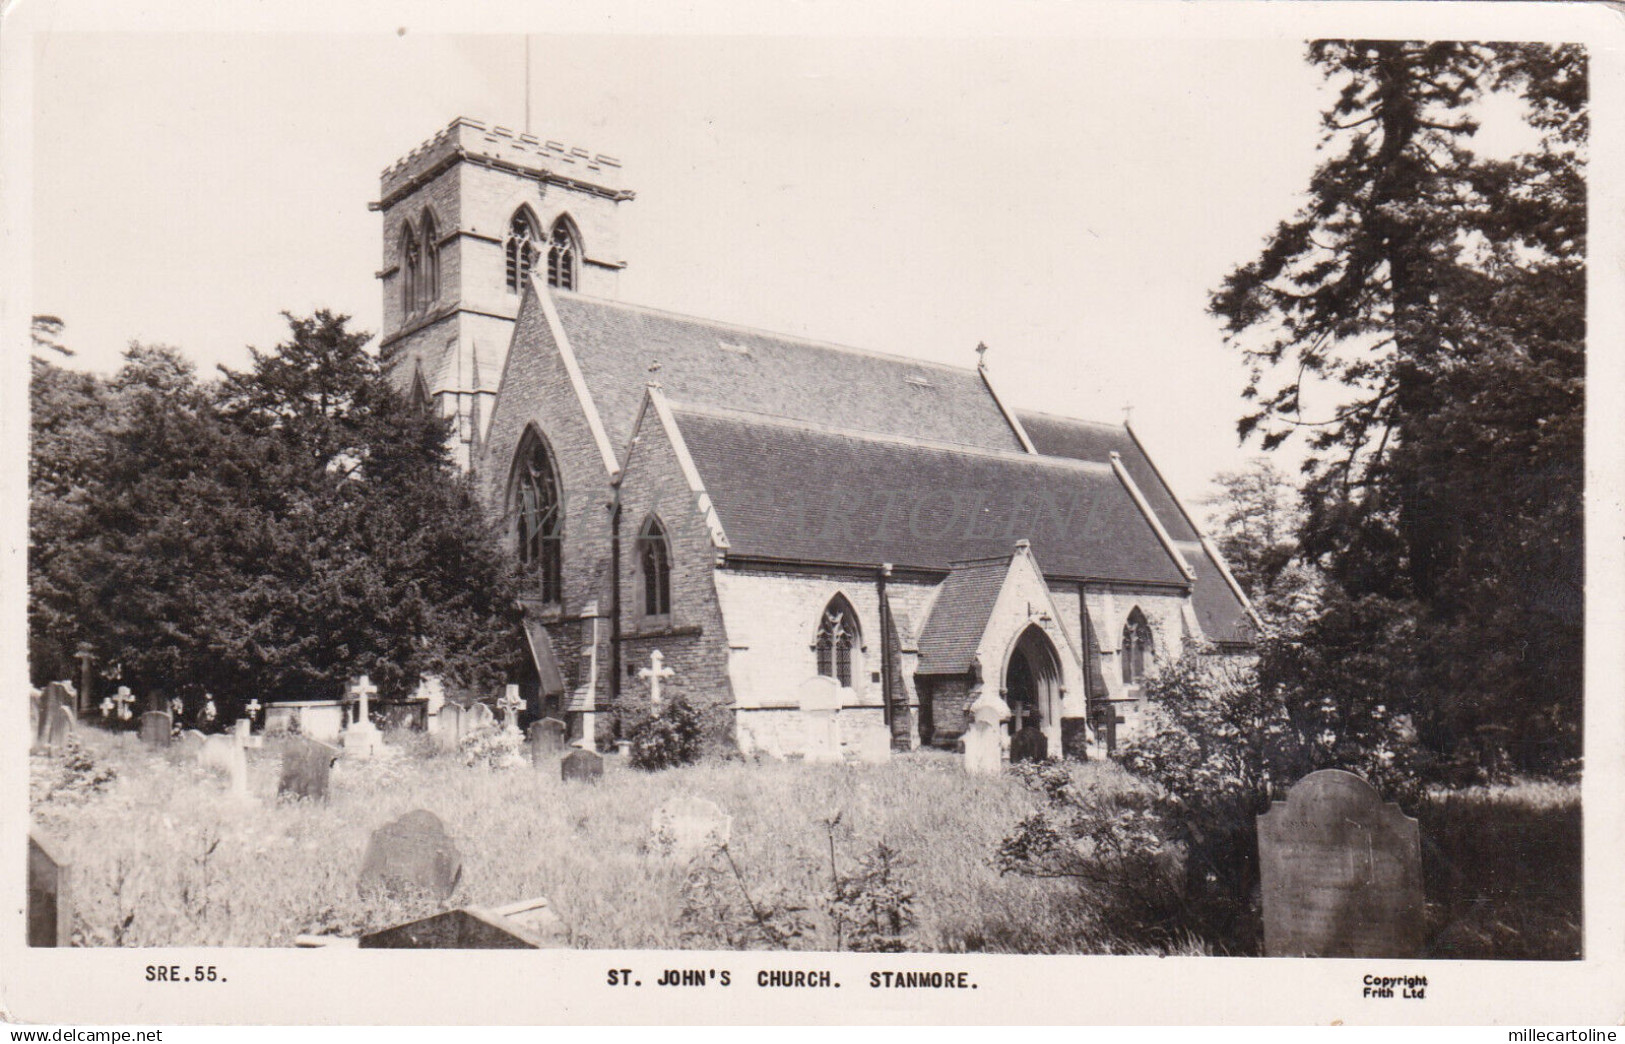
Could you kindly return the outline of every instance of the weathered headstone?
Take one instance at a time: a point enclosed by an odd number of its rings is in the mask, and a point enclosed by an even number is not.
[[[841,687],[835,679],[824,676],[817,676],[804,680],[798,687],[797,694],[804,727],[803,756],[806,763],[838,763],[842,761],[838,728],[836,718],[841,706]]]
[[[560,762],[561,779],[567,782],[571,781],[597,783],[603,776],[603,758],[595,752],[577,749],[564,756]]]
[[[464,736],[476,731],[495,727],[495,718],[489,707],[482,703],[476,702],[469,706],[464,724],[465,728]]]
[[[1012,715],[1009,706],[994,692],[984,691],[969,709],[970,723],[964,735],[964,767],[968,774],[997,775],[1003,770],[1003,756],[1002,747],[1004,731],[1002,724]]]
[[[238,796],[247,796],[247,768],[245,751],[234,736],[219,734],[205,739],[197,755],[199,764],[202,768],[217,770],[225,774],[232,794]]]
[[[60,726],[60,717],[57,712],[57,708],[63,708],[71,712],[76,697],[70,684],[63,682],[53,682],[48,684],[39,702],[39,713],[35,726],[34,739],[36,747],[47,748],[57,745],[53,740],[53,734]]]
[[[37,738],[40,733],[40,723],[42,719],[42,711],[43,693],[39,690],[31,687],[29,691],[29,701],[30,715],[29,734],[31,738]]]
[[[732,819],[716,803],[703,798],[688,796],[669,799],[658,808],[651,818],[648,848],[651,853],[661,858],[684,864],[691,862],[698,855],[724,846],[730,841]]]
[[[528,730],[528,741],[532,762],[537,767],[551,767],[554,761],[565,753],[566,745],[566,727],[564,722],[551,718],[544,718],[531,724]]]
[[[1266,955],[1372,958],[1414,958],[1422,955],[1423,902],[1419,825],[1360,777],[1340,770],[1322,770],[1304,777],[1292,787],[1285,802],[1277,802],[1257,820]]]
[[[515,949],[544,948],[545,941],[532,935],[521,926],[477,907],[447,911],[359,937],[358,948],[431,949]]]
[[[1048,755],[1048,739],[1040,729],[1030,725],[1017,731],[1011,740],[1010,759],[1012,763],[1044,761]]]
[[[462,866],[461,855],[436,814],[419,808],[375,830],[367,846],[357,890],[363,897],[378,893],[396,896],[429,895],[442,900],[451,895],[459,882]]]
[[[28,945],[35,947],[69,946],[72,921],[70,879],[71,867],[59,860],[39,838],[30,832],[28,848],[27,890]]]
[[[283,749],[281,774],[278,793],[314,800],[326,800],[331,768],[341,751],[337,748],[307,737],[294,736],[288,739]]]
[[[146,746],[167,747],[172,741],[172,720],[170,715],[163,711],[149,711],[142,714],[140,732],[141,740]]]
[[[49,734],[47,742],[53,750],[60,750],[66,747],[70,739],[75,735],[77,730],[75,716],[72,707],[66,704],[58,704],[52,711]]]
[[[181,750],[186,754],[195,755],[202,749],[207,737],[201,731],[194,729],[186,729],[181,732],[179,737]]]
[[[471,731],[467,709],[457,703],[446,702],[436,716],[437,723],[435,730],[437,745],[441,750],[455,750],[459,745],[463,736]]]

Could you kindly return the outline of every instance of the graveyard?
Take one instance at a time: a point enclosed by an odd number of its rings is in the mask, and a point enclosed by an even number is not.
[[[119,725],[116,711],[102,720],[46,728],[31,761],[31,803],[40,865],[64,868],[68,888],[30,903],[59,946],[527,945],[584,948],[848,949],[1201,955],[1229,953],[1221,944],[1189,935],[1171,940],[1124,923],[1121,878],[1051,879],[1001,872],[994,854],[1044,797],[1011,767],[975,773],[958,754],[924,749],[878,761],[714,757],[664,771],[639,771],[626,756],[577,750],[544,726],[523,734],[486,713],[457,743],[408,727],[371,730],[336,747],[295,734],[229,729],[213,735]],[[1417,956],[1571,958],[1580,950],[1578,787],[1530,785],[1439,794],[1413,821],[1387,806],[1414,853],[1400,869],[1417,891],[1394,909],[1404,945]],[[1145,808],[1150,786],[1108,760],[1066,765],[1075,783],[1108,817],[1126,819]],[[1283,939],[1322,915],[1295,905],[1266,912],[1266,930]],[[883,934],[859,925],[852,912],[880,896],[895,919]]]

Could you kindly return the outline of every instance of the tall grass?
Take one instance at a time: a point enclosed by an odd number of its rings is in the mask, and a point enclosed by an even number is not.
[[[546,895],[570,930],[571,945],[600,948],[676,948],[699,943],[684,925],[686,870],[646,851],[651,814],[668,797],[687,793],[711,799],[733,816],[729,886],[746,888],[756,902],[803,906],[807,929],[786,944],[797,949],[834,949],[837,929],[829,913],[831,825],[838,872],[847,873],[882,840],[900,855],[902,877],[915,895],[909,948],[934,951],[1136,952],[1137,943],[1104,935],[1070,883],[1001,877],[989,862],[998,841],[1033,805],[1033,796],[1010,777],[968,777],[954,756],[929,751],[897,758],[887,766],[817,766],[786,762],[711,761],[657,773],[634,771],[612,756],[600,785],[563,784],[555,770],[473,768],[455,756],[425,756],[424,745],[404,742],[413,754],[385,761],[337,763],[327,804],[277,801],[278,757],[274,748],[249,752],[249,799],[230,799],[222,780],[198,768],[177,750],[154,754],[133,737],[86,730],[86,744],[118,777],[92,800],[36,798],[35,817],[75,866],[76,940],[85,945],[290,945],[299,933],[354,933],[386,926],[435,908],[357,895],[357,875],[371,831],[407,811],[423,807],[439,815],[464,857],[463,879],[445,906],[492,905]],[[1088,767],[1107,781],[1122,778],[1113,765]]]

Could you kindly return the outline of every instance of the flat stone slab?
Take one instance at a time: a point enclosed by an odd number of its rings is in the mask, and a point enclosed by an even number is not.
[[[448,911],[362,936],[358,948],[435,949],[526,949],[547,947],[547,942],[506,918],[478,908],[471,907]]]
[[[72,910],[71,905],[71,867],[59,860],[45,843],[30,832],[28,841],[27,890],[27,921],[28,945],[32,947],[63,947],[71,945]]]
[[[357,889],[364,897],[380,892],[396,896],[428,894],[442,900],[450,896],[460,880],[462,861],[459,851],[434,813],[419,808],[377,829],[368,843]]]
[[[1339,770],[1321,770],[1305,777],[1292,787],[1285,802],[1277,802],[1257,820],[1266,955],[1372,958],[1415,958],[1423,949],[1423,901],[1419,825],[1358,776]]]

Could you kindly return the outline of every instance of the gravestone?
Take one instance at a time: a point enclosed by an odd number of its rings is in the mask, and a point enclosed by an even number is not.
[[[824,676],[815,676],[804,681],[798,686],[797,695],[804,726],[803,758],[806,763],[842,763],[837,717],[841,704],[841,687],[835,679]]]
[[[1369,782],[1342,770],[1321,770],[1304,777],[1290,789],[1286,802],[1277,802],[1257,820],[1266,955],[1372,958],[1416,958],[1423,952],[1423,904],[1419,825],[1392,803],[1385,803]]]
[[[385,894],[396,897],[427,894],[442,900],[452,895],[460,879],[462,864],[460,852],[447,834],[441,821],[434,813],[419,808],[375,830],[366,849],[357,890],[364,897],[376,894]]]
[[[63,750],[76,732],[76,721],[73,709],[67,704],[58,704],[52,711],[49,734],[47,742],[49,747],[55,750]]]
[[[235,742],[241,747],[248,747],[252,735],[250,718],[242,718],[235,721],[232,736]]]
[[[464,736],[476,731],[495,727],[495,718],[491,710],[485,704],[476,702],[467,709],[467,716],[464,723],[465,727]]]
[[[59,728],[60,718],[56,711],[60,707],[71,711],[75,698],[71,686],[62,682],[53,682],[48,684],[38,703],[38,717],[35,723],[34,739],[35,745],[40,748],[48,748],[54,745],[52,737],[55,730]]]
[[[444,704],[437,716],[437,725],[435,730],[437,746],[443,750],[455,750],[459,745],[464,735],[471,731],[468,719],[468,710],[459,704],[449,702]]]
[[[198,751],[198,763],[201,767],[222,772],[226,775],[231,793],[236,796],[247,796],[247,779],[246,753],[235,736],[221,734],[207,737]]]
[[[881,724],[864,727],[858,734],[856,747],[857,759],[860,763],[868,765],[882,765],[890,763],[892,752],[892,737],[889,728]]]
[[[181,749],[185,754],[195,755],[202,749],[207,737],[201,731],[194,729],[185,729],[179,735]]]
[[[279,796],[284,794],[313,800],[326,800],[328,792],[331,767],[340,754],[338,748],[307,737],[294,736],[287,739],[283,750],[281,775],[278,788]]]
[[[547,943],[507,919],[478,908],[462,908],[437,914],[360,937],[358,948],[433,949],[516,949],[543,948]]]
[[[648,850],[657,857],[683,864],[691,863],[697,856],[725,845],[730,841],[732,819],[717,804],[704,798],[686,796],[669,799],[658,808],[651,818]]]
[[[378,754],[382,745],[381,735],[370,719],[369,697],[377,695],[378,687],[370,681],[370,677],[364,674],[352,681],[346,693],[357,700],[356,718],[343,730],[341,741],[346,755],[358,759],[370,759]]]
[[[1048,739],[1039,728],[1028,726],[1017,731],[1011,740],[1010,759],[1012,763],[1044,761],[1048,755]]]
[[[566,782],[574,781],[579,782],[596,783],[601,780],[603,773],[603,758],[595,752],[577,749],[565,755],[560,762],[561,779]]]
[[[54,947],[71,945],[72,916],[70,883],[71,867],[59,860],[39,838],[30,832],[28,842],[27,892],[28,945],[32,947]]]
[[[1003,722],[1009,719],[1012,710],[995,692],[984,691],[968,710],[970,723],[964,735],[964,764],[967,774],[998,775],[1003,769]]]
[[[537,767],[551,767],[553,760],[563,755],[566,748],[566,726],[561,720],[550,718],[544,718],[531,724],[528,730],[528,741],[533,765]]]
[[[40,724],[42,716],[41,710],[43,699],[43,692],[31,687],[29,691],[29,706],[30,710],[29,737],[38,738],[40,731]]]
[[[141,718],[140,734],[142,742],[147,746],[166,747],[172,742],[172,717],[165,711],[149,711],[144,713]]]

